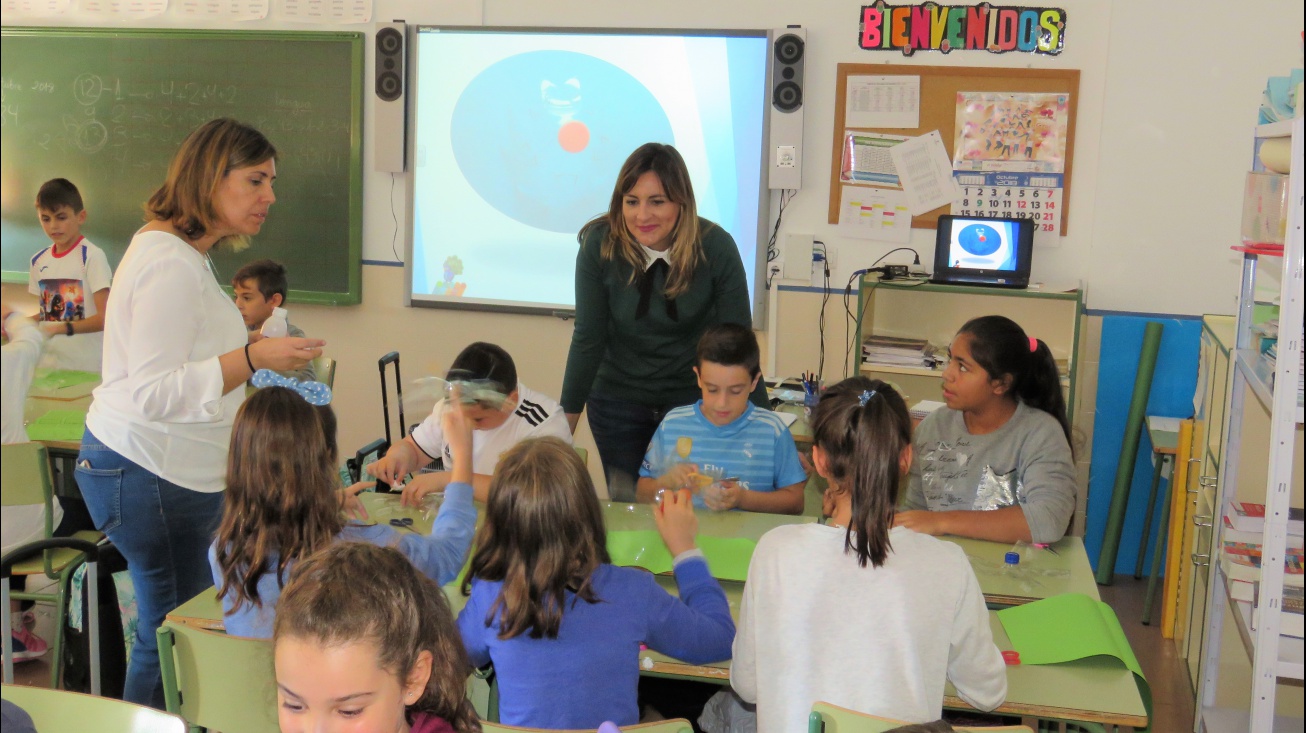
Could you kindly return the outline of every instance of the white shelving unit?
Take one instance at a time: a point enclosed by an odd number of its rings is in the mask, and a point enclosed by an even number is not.
[[[1257,629],[1251,630],[1251,603],[1231,601],[1227,593],[1228,582],[1215,559],[1223,545],[1218,536],[1211,547],[1213,579],[1208,586],[1207,636],[1196,719],[1198,732],[1302,730],[1302,719],[1288,720],[1275,715],[1276,687],[1280,681],[1303,681],[1303,640],[1279,635],[1289,505],[1293,478],[1301,457],[1294,456],[1297,432],[1304,418],[1297,392],[1303,336],[1303,120],[1299,119],[1257,127],[1256,138],[1291,137],[1293,168],[1290,176],[1288,229],[1282,264],[1279,322],[1278,358],[1272,370],[1256,350],[1251,331],[1257,270],[1263,255],[1244,253],[1232,391],[1225,433],[1226,446],[1217,489],[1214,519],[1218,526],[1227,501],[1236,495],[1243,414],[1248,394],[1261,403],[1270,417],[1267,483],[1265,490],[1266,519],[1262,542],[1262,575]],[[1215,707],[1219,687],[1221,639],[1226,615],[1230,614],[1250,657],[1252,670],[1250,711]]]

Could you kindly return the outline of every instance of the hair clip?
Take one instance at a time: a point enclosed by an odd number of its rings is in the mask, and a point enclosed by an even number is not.
[[[275,386],[288,388],[295,392],[310,404],[317,406],[324,406],[330,404],[332,397],[332,393],[330,387],[323,383],[310,380],[301,380],[281,375],[274,371],[266,369],[256,370],[249,383],[256,388],[263,388]]]
[[[864,390],[859,396],[859,405],[863,407],[866,405],[869,400],[877,394],[877,390],[872,389],[870,390]]]
[[[1029,349],[1031,353],[1035,352],[1037,350],[1038,340],[1034,337],[1028,337],[1029,345]]]

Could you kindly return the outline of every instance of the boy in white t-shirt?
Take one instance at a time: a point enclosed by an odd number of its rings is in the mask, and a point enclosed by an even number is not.
[[[514,362],[509,354],[499,346],[477,341],[465,348],[455,359],[446,377],[451,389],[466,406],[466,414],[473,423],[473,490],[476,501],[485,502],[491,479],[502,454],[524,439],[548,436],[560,438],[570,444],[572,437],[565,415],[557,401],[519,383]],[[429,416],[408,436],[391,448],[385,457],[367,467],[368,473],[391,484],[397,483],[410,473],[428,465],[437,458],[442,458],[445,466],[451,465],[448,444],[441,429],[441,417],[447,398],[437,403]],[[402,503],[416,505],[427,494],[443,490],[451,477],[447,471],[417,475],[403,488]]]
[[[43,183],[36,196],[36,208],[42,227],[52,244],[31,258],[29,274],[29,292],[39,298],[40,308],[37,318],[43,331],[51,338],[42,365],[54,368],[100,372],[105,312],[112,274],[105,253],[80,234],[87,215],[82,198],[76,186],[66,179],[58,178]]]

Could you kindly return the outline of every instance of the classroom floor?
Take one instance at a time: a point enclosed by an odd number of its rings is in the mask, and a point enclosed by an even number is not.
[[[1184,660],[1179,657],[1172,641],[1162,638],[1158,625],[1143,626],[1140,621],[1147,580],[1137,581],[1127,575],[1117,575],[1112,586],[1099,587],[1102,600],[1113,606],[1149,682],[1153,693],[1154,711],[1153,733],[1191,733],[1193,729],[1193,714],[1194,700]],[[49,685],[49,663],[43,659],[17,665],[15,669],[15,683],[45,687]],[[49,631],[49,620],[43,618],[37,633]],[[1159,598],[1153,616],[1159,617]]]
[[[1160,593],[1153,608],[1153,625],[1145,626],[1140,623],[1148,579],[1136,580],[1131,575],[1116,575],[1112,586],[1099,586],[1100,598],[1114,609],[1150,685],[1153,697],[1153,723],[1150,730],[1154,733],[1191,733],[1193,729],[1194,698],[1185,661],[1180,657],[1172,640],[1162,638],[1157,624],[1160,614]]]

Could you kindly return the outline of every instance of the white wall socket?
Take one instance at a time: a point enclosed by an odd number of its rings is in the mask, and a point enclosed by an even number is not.
[[[783,261],[782,279],[791,280],[808,281],[810,277],[814,236],[805,234],[785,234],[782,252]]]

